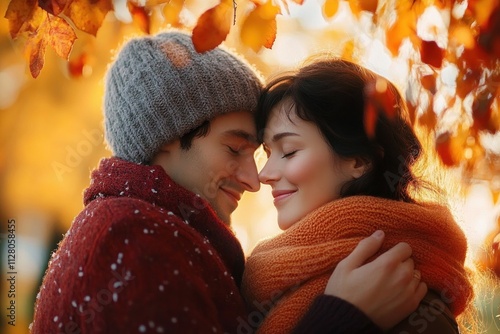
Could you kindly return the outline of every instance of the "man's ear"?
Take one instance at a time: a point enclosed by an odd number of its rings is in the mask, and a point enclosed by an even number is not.
[[[165,144],[161,146],[157,153],[154,156],[151,162],[151,165],[159,165],[165,168],[166,168],[172,159],[174,159],[177,153],[180,149],[180,140],[178,139],[171,142]]]
[[[360,178],[362,176],[372,168],[372,164],[371,160],[361,157],[356,157],[352,159],[351,164],[351,176],[356,179]]]

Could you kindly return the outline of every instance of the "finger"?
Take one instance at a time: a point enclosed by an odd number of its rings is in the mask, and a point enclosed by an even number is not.
[[[404,242],[400,242],[386,252],[379,256],[377,260],[379,259],[382,261],[386,261],[390,262],[394,261],[394,263],[402,262],[408,259],[412,254],[412,249],[409,244],[408,244]]]
[[[382,244],[385,234],[379,230],[375,232],[370,236],[360,241],[354,250],[342,261],[344,266],[349,269],[353,269],[357,268],[361,266],[372,256],[379,250]]]

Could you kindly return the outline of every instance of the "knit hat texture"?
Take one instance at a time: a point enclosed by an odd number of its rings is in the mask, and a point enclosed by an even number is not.
[[[191,36],[182,32],[174,31],[151,36],[133,39],[126,43],[109,69],[106,78],[106,87],[104,99],[105,133],[106,140],[115,157],[138,163],[149,163],[162,145],[178,138],[199,126],[205,121],[229,112],[242,111],[255,111],[262,86],[261,78],[255,70],[236,55],[220,47],[204,53],[197,53],[192,43]]]

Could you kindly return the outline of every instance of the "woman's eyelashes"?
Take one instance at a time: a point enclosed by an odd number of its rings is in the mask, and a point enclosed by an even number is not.
[[[282,158],[289,158],[293,157],[298,150],[293,150],[288,153],[283,153]]]

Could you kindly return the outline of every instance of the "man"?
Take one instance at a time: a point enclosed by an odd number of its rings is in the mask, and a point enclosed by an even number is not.
[[[244,256],[240,245],[229,228],[231,215],[244,191],[256,191],[260,188],[253,154],[258,145],[251,111],[256,108],[261,88],[261,79],[251,68],[231,53],[220,48],[200,55],[195,52],[189,35],[177,32],[170,32],[151,37],[135,39],[126,44],[108,71],[104,106],[106,138],[115,157],[101,161],[99,168],[92,173],[91,185],[84,193],[85,209],[78,215],[51,260],[38,296],[32,329],[34,333],[249,333],[259,324],[246,311],[238,289],[244,265]],[[392,326],[413,310],[423,296],[422,292],[406,288],[414,272],[409,245],[400,245],[370,264],[361,266],[379,247],[383,239],[380,235],[365,239],[333,276],[324,296],[317,301],[312,315],[315,322],[322,321],[335,328],[341,325],[353,332],[371,332]]]

